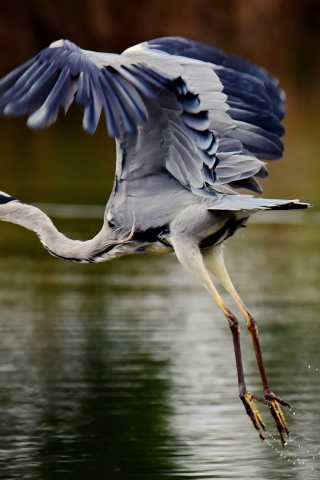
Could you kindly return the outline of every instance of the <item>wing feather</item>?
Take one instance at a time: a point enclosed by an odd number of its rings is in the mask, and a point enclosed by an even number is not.
[[[166,37],[157,39],[148,42],[149,48],[160,50],[171,55],[176,55],[201,60],[199,61],[207,62],[230,69],[231,71],[244,73],[261,81],[265,86],[266,91],[272,105],[272,109],[275,115],[281,120],[284,118],[286,111],[284,105],[285,94],[282,90],[278,88],[278,80],[267,72],[263,67],[256,65],[249,61],[241,58],[238,56],[226,53],[219,49],[206,44],[181,37]]]
[[[157,148],[161,150],[161,145],[165,146],[162,162],[169,173],[185,187],[200,195],[215,195],[215,185],[229,184],[235,188],[247,188],[260,193],[262,189],[255,177],[266,178],[268,173],[264,163],[260,159],[274,160],[282,157],[283,144],[279,137],[285,133],[280,121],[285,111],[283,105],[284,96],[277,86],[277,81],[262,68],[203,44],[176,37],[168,37],[139,45],[128,50],[121,55],[98,53],[83,50],[67,40],[58,41],[0,80],[0,113],[7,115],[19,115],[29,113],[28,125],[35,129],[47,127],[56,121],[61,106],[67,111],[74,100],[84,107],[83,128],[91,134],[96,130],[102,111],[105,115],[108,132],[113,137],[122,138],[123,134],[139,137],[139,124],[151,123],[151,129],[143,128],[146,133],[140,155],[154,155],[153,146],[148,145],[152,138],[157,138],[157,127],[162,133],[163,137]],[[164,112],[161,125],[151,122],[150,115],[155,115]],[[141,161],[149,173],[153,159],[140,156]],[[139,166],[130,170],[139,176]],[[154,163],[154,173],[162,168]],[[153,158],[162,158],[159,151]]]
[[[255,177],[266,178],[268,174],[265,166],[259,159],[274,160],[281,159],[283,152],[283,144],[279,137],[285,133],[280,121],[286,112],[283,105],[284,93],[277,88],[278,82],[262,68],[241,59],[200,43],[178,37],[168,37],[147,42],[140,45],[141,51],[153,51],[155,54],[174,57],[183,67],[182,78],[188,87],[189,95],[185,100],[179,99],[185,112],[181,117],[184,121],[189,133],[200,151],[203,163],[207,167],[202,169],[204,184],[202,188],[211,187],[219,183],[232,183],[235,188],[245,187],[261,193],[261,187]],[[209,114],[209,126],[206,130],[203,120],[205,111]],[[236,141],[236,152],[228,143],[224,143],[226,139]],[[210,173],[210,169],[214,169],[214,173]]]
[[[143,97],[157,97],[159,90],[175,89],[177,93],[184,94],[186,90],[183,82],[177,81],[175,86],[176,77],[165,70],[157,71],[156,66],[149,67],[147,61],[138,62],[133,58],[111,54],[101,54],[83,50],[68,40],[61,40],[52,44],[26,63],[9,74],[0,81],[0,113],[7,115],[19,115],[31,113],[28,124],[31,128],[37,129],[47,127],[56,121],[61,106],[67,110],[74,100],[85,108],[83,123],[84,129],[92,134],[96,128],[103,108],[108,129],[110,135],[118,138],[120,134],[120,125],[128,133],[136,132],[139,123],[147,121],[147,111],[145,107]]]

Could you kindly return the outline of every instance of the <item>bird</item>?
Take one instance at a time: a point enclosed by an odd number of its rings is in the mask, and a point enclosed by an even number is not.
[[[209,45],[181,37],[166,37],[144,42],[129,48],[121,54],[99,53],[82,49],[70,41],[63,39],[56,41],[0,80],[0,114],[10,116],[30,114],[26,125],[35,130],[50,127],[57,119],[61,107],[66,112],[74,101],[84,108],[83,129],[90,134],[94,134],[103,111],[108,133],[116,141],[116,170],[112,192],[106,206],[102,229],[93,239],[86,241],[73,240],[60,233],[47,215],[39,209],[0,191],[0,220],[15,223],[35,232],[48,252],[59,259],[82,263],[97,263],[132,254],[162,254],[174,252],[180,262],[201,284],[215,300],[226,317],[232,334],[237,372],[239,397],[262,441],[266,438],[266,426],[257,407],[257,402],[268,405],[277,425],[282,444],[286,446],[289,430],[281,407],[290,405],[273,393],[264,367],[258,334],[257,321],[244,304],[232,283],[225,266],[224,257],[224,242],[246,224],[251,215],[262,210],[286,210],[309,208],[309,204],[298,200],[270,199],[236,191],[243,188],[261,196],[262,189],[258,179],[269,177],[265,161],[279,160],[283,155],[284,146],[281,138],[285,132],[281,122],[286,113],[284,92],[278,87],[278,80],[258,65]],[[210,277],[210,273],[214,275],[234,300],[244,318],[252,340],[264,392],[263,397],[250,392],[246,385],[242,362],[239,321],[223,300]]]

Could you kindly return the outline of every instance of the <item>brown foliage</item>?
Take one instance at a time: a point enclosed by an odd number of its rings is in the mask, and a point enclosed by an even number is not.
[[[68,38],[84,48],[95,50],[120,52],[129,46],[151,38],[168,35],[182,35],[216,45],[228,50],[233,51],[264,65],[278,74],[292,79],[295,83],[301,80],[312,82],[319,72],[320,38],[320,2],[315,0],[152,0],[11,0],[0,4],[0,75],[5,73],[53,41],[62,38]]]

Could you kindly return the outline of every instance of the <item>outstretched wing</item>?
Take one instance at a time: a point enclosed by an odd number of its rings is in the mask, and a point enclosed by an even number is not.
[[[67,111],[75,97],[76,102],[84,107],[83,128],[90,133],[94,132],[96,128],[103,108],[109,134],[113,137],[119,137],[120,125],[127,132],[136,132],[137,123],[147,121],[147,112],[144,104],[143,97],[155,97],[159,88],[179,88],[178,84],[174,85],[173,80],[178,76],[163,72],[159,75],[154,68],[152,72],[144,65],[137,65],[134,59],[118,55],[92,52],[83,50],[68,40],[60,40],[53,43],[30,60],[19,67],[5,77],[0,82],[0,113],[13,116],[33,112],[27,121],[30,128],[39,129],[49,126],[56,121],[61,105]]]
[[[275,80],[264,70],[236,57],[231,57],[211,47],[179,37],[169,37],[144,43],[127,50],[124,54],[146,57],[159,66],[165,61],[169,64],[169,58],[183,67],[182,79],[186,84],[188,93],[177,98],[182,108],[181,118],[187,131],[196,144],[200,159],[194,160],[201,172],[203,184],[200,188],[189,181],[194,193],[209,194],[213,185],[229,183],[234,188],[245,187],[262,194],[261,188],[255,177],[266,178],[268,174],[266,167],[259,159],[276,160],[282,158],[283,144],[280,138],[285,132],[280,120],[284,113],[283,104],[283,94],[277,89]],[[166,163],[171,172],[178,172],[176,163],[181,163],[177,156]],[[221,65],[212,63],[215,59],[227,64],[228,68]],[[276,114],[273,108],[282,113]],[[154,56],[149,55],[153,52]]]
[[[278,86],[279,80],[274,77],[264,68],[233,54],[228,54],[221,50],[212,46],[199,42],[180,37],[162,37],[164,38],[155,39],[147,42],[150,49],[157,49],[172,55],[182,56],[199,60],[221,66],[233,71],[250,75],[262,81],[264,85],[272,106],[273,113],[281,120],[285,117],[286,111],[284,106],[285,94]],[[222,81],[225,87],[224,91],[228,96],[228,104],[237,109],[239,104],[247,103],[248,107],[250,102],[246,102],[247,97],[242,97],[238,95],[245,92],[243,88],[238,91],[232,84],[228,84],[228,79],[222,75]],[[253,93],[248,89],[247,94]],[[250,97],[251,100],[255,100]]]
[[[61,105],[66,112],[73,100],[84,106],[83,128],[90,133],[95,132],[102,110],[105,114],[109,134],[115,138],[143,133],[143,141],[149,154],[157,157],[159,162],[150,167],[151,159],[142,158],[141,151],[128,161],[134,164],[139,158],[141,168],[145,162],[154,172],[164,168],[186,188],[200,195],[212,195],[214,185],[229,184],[235,188],[244,187],[261,193],[261,188],[255,177],[267,177],[267,170],[259,158],[274,159],[282,158],[283,145],[279,137],[283,132],[279,117],[273,113],[273,105],[266,91],[266,84],[256,75],[205,61],[171,54],[182,39],[162,39],[133,47],[120,55],[97,53],[83,50],[67,40],[59,40],[5,77],[0,82],[0,113],[8,115],[19,115],[32,112],[27,122],[31,128],[39,129],[55,123]],[[165,136],[150,147],[150,130],[138,126],[146,123],[158,108],[152,108],[152,102],[166,112],[162,130]],[[167,53],[161,50],[164,40],[168,51],[170,45],[171,51]]]

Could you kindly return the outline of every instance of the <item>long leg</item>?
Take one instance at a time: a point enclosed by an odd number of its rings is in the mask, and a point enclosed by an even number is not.
[[[204,254],[204,263],[208,270],[215,275],[224,287],[233,298],[246,319],[246,325],[251,337],[258,365],[266,399],[269,403],[271,412],[275,419],[280,433],[283,444],[286,444],[285,434],[289,433],[287,425],[279,404],[286,406],[288,406],[288,403],[283,401],[274,395],[270,387],[267,377],[263,361],[259,340],[257,324],[256,320],[243,303],[236,291],[231,281],[225,266],[222,251],[222,247],[219,246],[211,249]]]
[[[262,440],[266,438],[261,429],[265,430],[265,425],[253,401],[253,397],[261,401],[262,399],[253,395],[248,392],[246,387],[243,369],[240,342],[240,328],[238,320],[229,309],[224,302],[214,286],[204,265],[202,256],[200,250],[197,245],[192,244],[188,244],[181,240],[175,239],[173,244],[177,257],[183,266],[191,272],[199,281],[214,299],[217,303],[227,318],[229,326],[232,332],[234,347],[238,379],[239,396],[243,403],[247,413],[250,417]]]

